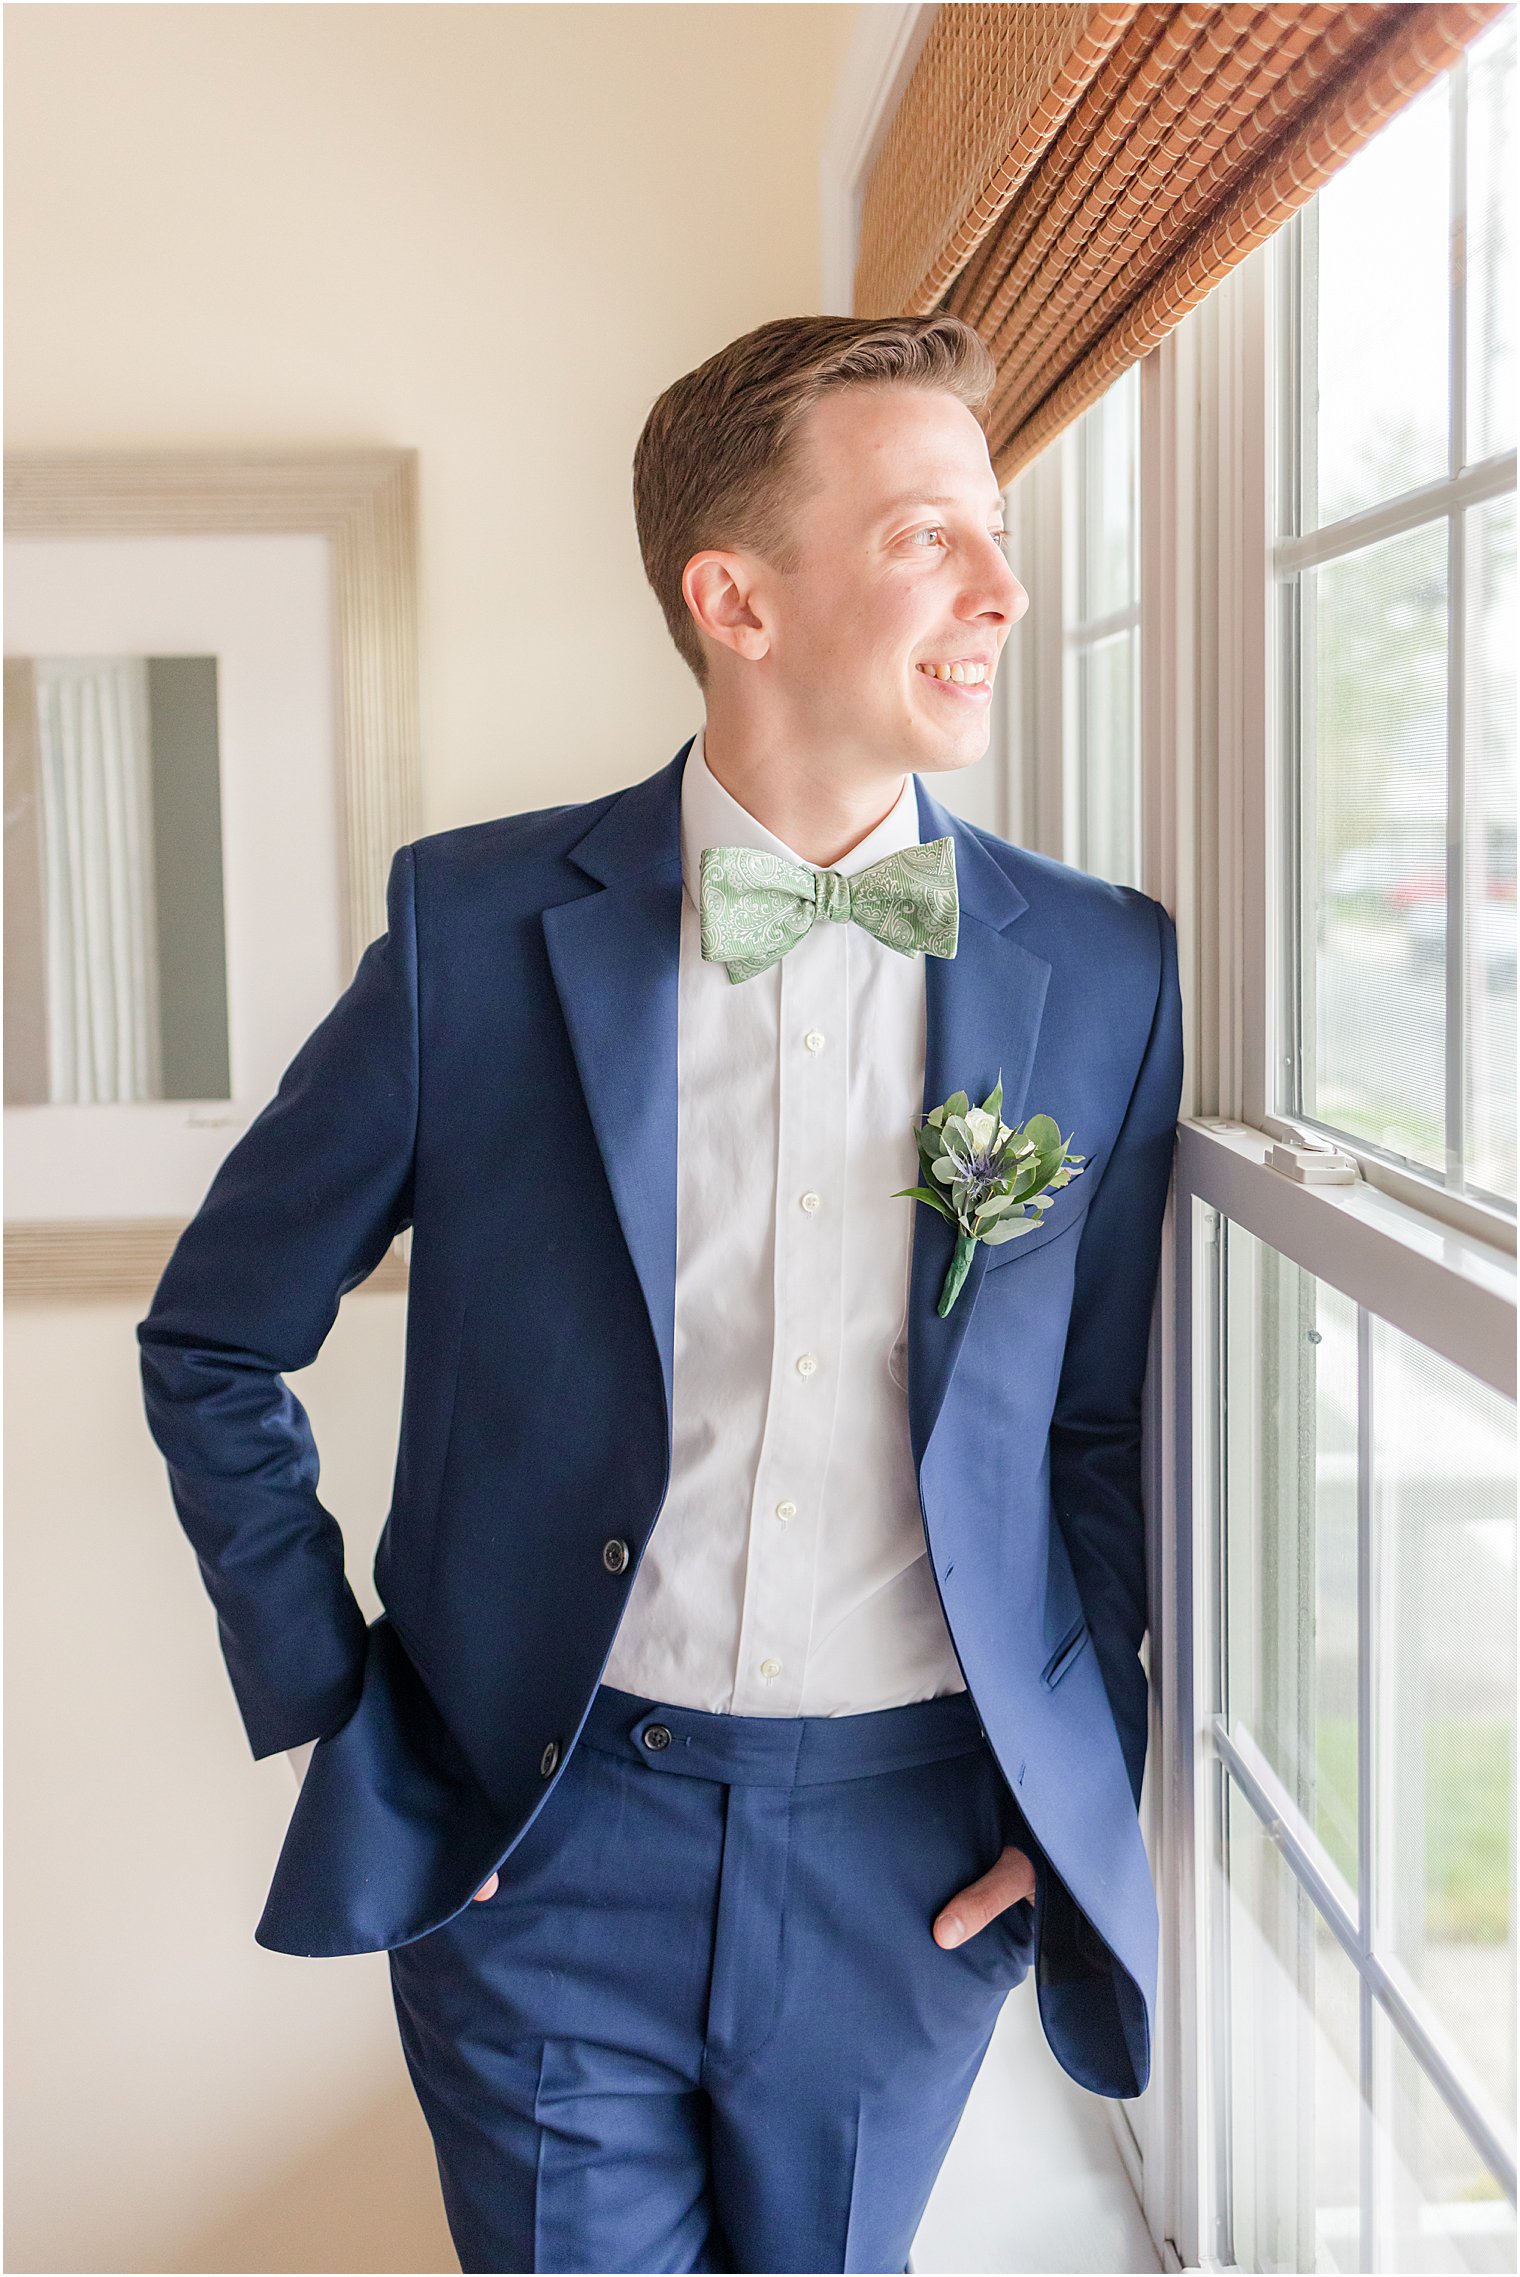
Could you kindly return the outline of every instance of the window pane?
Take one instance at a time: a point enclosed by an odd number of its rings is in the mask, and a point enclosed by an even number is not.
[[[1132,882],[1138,874],[1138,771],[1135,737],[1137,710],[1138,633],[1131,629],[1076,651],[1075,670],[1082,769],[1083,866],[1096,874],[1122,882]]]
[[[1139,369],[1133,365],[1080,420],[1078,434],[1079,494],[1079,620],[1083,623],[1129,606],[1136,597],[1135,553],[1137,521]]]
[[[1466,831],[1469,911],[1466,1004],[1466,1168],[1472,1183],[1513,1201],[1516,1197],[1515,1103],[1516,981],[1516,813],[1514,637],[1514,499],[1512,494],[1475,508],[1466,516],[1468,633]]]
[[[1514,1406],[1222,1215],[1222,1702],[1229,1735],[1263,1790],[1256,1803],[1223,1772],[1224,1960],[1236,2256],[1242,2269],[1499,2269],[1513,2229],[1484,2157],[1450,2109],[1467,2095],[1502,2140],[1516,2113],[1516,1450]],[[1387,1974],[1435,2049],[1427,2081],[1405,2040],[1365,2041]],[[1294,1868],[1292,1852],[1312,1863],[1321,1899],[1354,1952],[1333,1935]]]
[[[1515,445],[1515,282],[1513,262],[1513,106],[1515,39],[1514,13],[1509,9],[1469,51],[1467,237],[1468,405],[1467,460],[1474,462]]]
[[[1131,367],[1076,424],[1067,460],[1063,618],[1066,657],[1063,699],[1069,860],[1114,882],[1138,884],[1140,872],[1139,814],[1138,367]]]
[[[1362,1995],[1356,1966],[1333,1936],[1245,1798],[1226,1778],[1222,1854],[1227,1893],[1220,1988],[1227,2010],[1228,2147],[1233,2257],[1242,2271],[1505,2272],[1515,2268],[1515,2217],[1505,2193],[1386,2015],[1369,1997],[1371,2105],[1362,2091],[1360,2062]]]
[[[1374,2060],[1387,2115],[1379,2209],[1379,2268],[1400,2272],[1513,2272],[1516,2265],[1515,2211],[1435,2089],[1382,2013],[1374,2010]]]
[[[1439,1171],[1445,1171],[1446,724],[1447,622],[1446,526],[1443,521],[1394,538],[1304,574],[1308,677],[1304,692],[1302,1016],[1304,1109],[1311,1115]]]
[[[1317,451],[1318,526],[1448,473],[1449,334],[1449,81],[1443,77],[1326,183],[1317,200],[1318,292],[1314,315],[1318,382]]]
[[[1376,1612],[1379,1856],[1378,1937],[1412,1979],[1495,2105],[1515,2114],[1515,1935],[1513,1878],[1516,1643],[1516,1536],[1514,1408],[1495,1393],[1380,1320],[1372,1329],[1374,1603]]]
[[[1244,2271],[1361,2271],[1359,1993],[1357,1974],[1233,1782],[1226,1781],[1224,1857],[1227,1880],[1230,2154],[1234,2262]]]
[[[1224,1221],[1226,1285],[1224,1482],[1226,1605],[1224,1712],[1233,1731],[1250,1733],[1332,1862],[1353,1890],[1357,1883],[1357,1370],[1355,1306],[1238,1225]]]

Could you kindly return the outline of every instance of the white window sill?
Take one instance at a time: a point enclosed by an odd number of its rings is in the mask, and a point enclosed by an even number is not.
[[[1512,1400],[1516,1392],[1516,1259],[1509,1251],[1429,1215],[1361,1179],[1350,1185],[1301,1184],[1268,1165],[1271,1137],[1239,1122],[1192,1118],[1179,1122],[1178,1184],[1311,1272]]]

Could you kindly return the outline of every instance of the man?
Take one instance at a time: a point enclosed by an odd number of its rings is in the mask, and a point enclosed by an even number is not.
[[[257,1936],[292,1954],[388,1949],[403,2049],[434,2137],[450,2227],[465,2270],[900,2270],[1005,1996],[1034,1965],[1044,2029],[1065,2069],[1099,2094],[1136,2095],[1148,2078],[1157,1916],[1136,1815],[1147,1732],[1139,1406],[1182,1071],[1174,930],[1162,907],[957,821],[925,787],[985,753],[993,676],[1027,598],[1005,559],[1000,498],[977,413],[995,374],[976,334],[944,318],[767,323],[671,386],[652,409],[635,455],[635,510],[649,580],[705,699],[705,725],[663,768],[618,794],[422,838],[394,857],[386,931],[217,1176],[139,1328],[148,1413],[207,1584],[253,1754],[313,1749]],[[338,1305],[412,1225],[406,1385],[394,1496],[374,1565],[385,1613],[366,1630],[322,1504],[309,1425],[277,1372],[314,1358]],[[956,1231],[918,1199],[915,1123],[957,1090],[979,1103],[1001,1079],[1004,1124],[1051,1115],[1083,1165],[1019,1237],[973,1244],[964,1287],[939,1309]]]

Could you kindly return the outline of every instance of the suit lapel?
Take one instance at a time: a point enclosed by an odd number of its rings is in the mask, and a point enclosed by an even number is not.
[[[921,837],[954,836],[960,921],[955,958],[926,957],[924,1113],[962,1089],[977,1106],[1003,1075],[1002,1118],[1010,1126],[1019,1123],[1029,1086],[1051,967],[1006,930],[1027,906],[1027,899],[971,831],[929,794],[917,776]],[[907,1356],[909,1424],[919,1474],[971,1320],[989,1252],[981,1243],[974,1247],[968,1276],[949,1314],[942,1319],[935,1308],[956,1241],[953,1229],[926,1205],[915,1202],[909,1289]]]
[[[680,786],[690,740],[665,768],[616,797],[569,851],[570,861],[603,889],[543,910],[542,921],[550,965],[618,1217],[647,1308],[664,1378],[668,1435],[672,1408],[676,1240],[678,978],[681,916]],[[961,921],[955,958],[927,957],[924,1112],[961,1088],[978,1104],[1002,1073],[1004,1121],[1018,1122],[1029,1085],[1050,967],[1005,931],[1027,906],[1026,898],[966,825],[939,804],[916,776],[921,838],[954,837]],[[987,1253],[978,1246],[964,1288],[946,1320],[935,1309],[953,1247],[953,1231],[925,1205],[914,1206],[909,1292],[908,1405],[915,1461],[921,1469],[974,1308]]]
[[[672,1399],[676,1234],[678,980],[682,883],[679,834],[680,782],[690,740],[666,767],[618,796],[570,851],[570,859],[603,889],[544,910],[542,920],[548,954],[586,1101],[627,1247],[645,1299],[663,1373],[669,1442]]]

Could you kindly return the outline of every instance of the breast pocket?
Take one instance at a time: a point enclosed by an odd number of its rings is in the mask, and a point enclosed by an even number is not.
[[[1003,1243],[987,1246],[987,1271],[992,1271],[1027,1257],[1036,1251],[1075,1232],[1085,1220],[1087,1206],[1085,1197],[1080,1206],[1068,1209],[1054,1203],[1043,1222]]]

